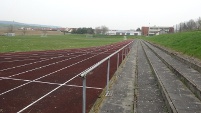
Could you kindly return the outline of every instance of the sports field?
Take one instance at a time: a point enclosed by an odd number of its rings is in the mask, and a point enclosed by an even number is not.
[[[1,53],[6,52],[17,52],[32,51],[51,50],[57,50],[75,48],[81,48],[98,46],[110,44],[117,42],[123,41],[123,36],[103,36],[101,37],[99,36],[91,38],[85,36],[87,35],[76,35],[69,34],[65,35],[59,35],[55,36],[51,35],[46,37],[42,37],[38,35],[32,36],[18,36],[12,37],[0,36],[0,51]]]
[[[21,112],[24,113],[56,113],[56,112],[63,113],[82,113],[82,80],[79,76],[82,72],[99,61],[103,59],[129,43],[133,40],[121,41],[124,39],[112,39],[114,38],[109,39],[99,38],[93,39],[84,37],[83,39],[73,37],[58,37],[59,41],[55,40],[55,37],[40,37],[36,38],[31,36],[23,40],[24,37],[12,37],[12,39],[6,38],[8,37],[3,37],[3,40],[10,40],[9,44],[16,44],[15,40],[20,40],[19,45],[22,41],[24,45],[31,45],[24,42],[34,42],[32,46],[28,47],[36,47],[37,43],[40,49],[24,49],[24,51],[40,50],[46,47],[47,51],[24,52],[4,53],[0,54],[0,99],[0,112],[3,113]],[[87,109],[87,113],[93,105],[96,100],[99,96],[106,84],[107,62],[105,62],[87,75]],[[111,65],[110,66],[110,79],[117,68],[117,54],[110,58]],[[124,51],[119,51],[119,64],[125,58]],[[67,47],[61,48],[54,46],[54,50],[50,50],[52,46],[48,46],[56,42],[58,45],[62,45]],[[68,48],[81,47],[86,47],[81,49],[66,49],[70,44],[75,46]],[[17,44],[17,49],[13,47],[13,51],[23,51],[18,48]],[[51,44],[50,41],[46,44],[44,40],[52,40]],[[38,44],[38,40],[43,38],[40,44]],[[66,45],[65,41],[69,43],[69,45]],[[98,47],[90,47],[92,46],[96,46]],[[105,46],[98,46],[99,45],[103,45]],[[34,40],[37,40],[35,43]],[[109,45],[105,45],[106,43]],[[63,50],[56,50],[61,49]]]

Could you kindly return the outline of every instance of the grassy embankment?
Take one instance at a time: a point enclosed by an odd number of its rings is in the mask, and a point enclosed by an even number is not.
[[[186,54],[190,56],[195,57],[199,59],[201,59],[201,31],[195,31],[191,32],[186,32],[170,34],[166,34],[157,36],[149,37],[144,37],[143,39],[153,42],[166,47],[183,53],[184,54]]]
[[[73,35],[69,34],[67,35],[49,36],[45,37],[35,36],[18,36],[12,37],[0,36],[0,53],[9,52],[13,52],[32,51],[51,50],[57,50],[75,48],[81,48],[97,46],[105,45],[117,42],[123,41],[123,37],[121,36],[107,36],[99,38],[98,37],[90,38],[86,38],[86,35]]]

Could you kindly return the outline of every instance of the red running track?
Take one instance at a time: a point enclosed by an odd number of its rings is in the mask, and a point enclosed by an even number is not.
[[[116,51],[132,41],[132,40],[125,41],[106,46],[76,49],[63,50],[51,51],[27,52],[9,53],[0,54],[0,113],[14,113],[18,112],[29,113],[82,113],[82,80],[79,76],[79,74],[88,68]],[[87,112],[88,112],[106,85],[107,62],[104,63],[88,74],[87,78]],[[115,55],[109,60],[111,61],[110,72],[110,79],[117,68],[117,55]],[[120,64],[122,61],[122,51],[120,51]]]

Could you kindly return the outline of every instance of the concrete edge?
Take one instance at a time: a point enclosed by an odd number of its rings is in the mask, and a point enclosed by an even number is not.
[[[137,66],[138,62],[137,58],[138,60],[138,55],[136,55],[136,62],[135,66],[136,64],[136,69],[133,71],[135,71],[134,74],[135,72],[134,81],[134,102],[133,109],[133,113],[137,113],[137,104],[138,90],[138,64]],[[136,54],[138,54],[138,46],[140,42],[138,41],[140,40],[137,41]]]

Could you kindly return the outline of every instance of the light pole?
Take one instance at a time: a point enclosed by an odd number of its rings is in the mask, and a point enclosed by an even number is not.
[[[150,36],[150,32],[149,34],[150,30],[150,22],[149,24],[148,35],[149,36]]]

